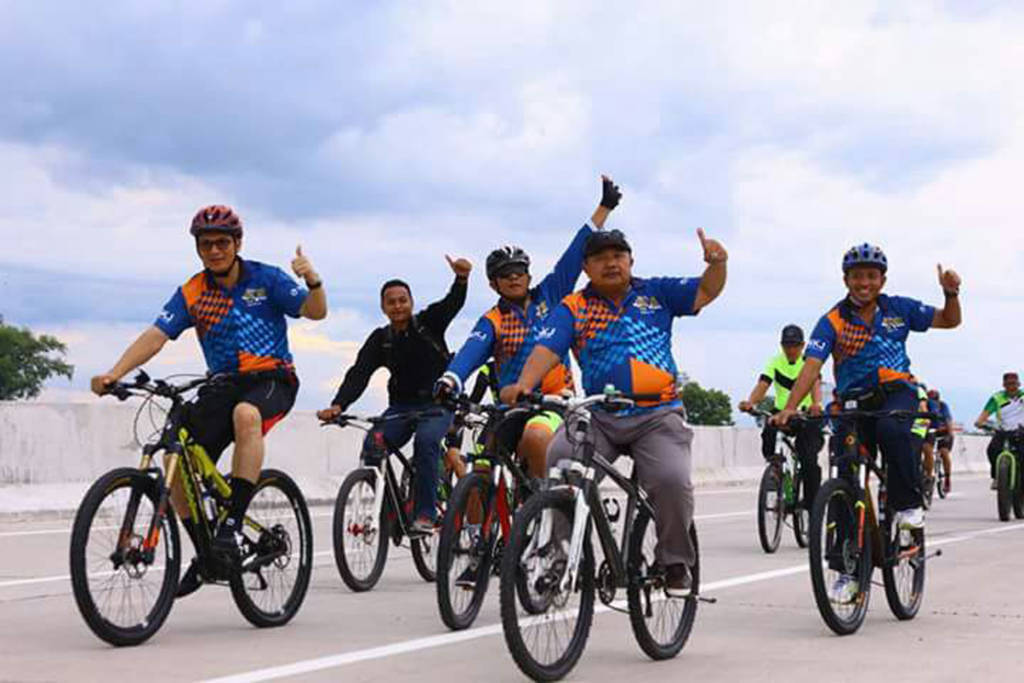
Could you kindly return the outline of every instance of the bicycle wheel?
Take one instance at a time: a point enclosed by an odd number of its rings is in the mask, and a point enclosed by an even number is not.
[[[380,578],[387,558],[390,527],[386,504],[382,504],[378,519],[373,518],[377,469],[361,468],[350,473],[342,483],[335,502],[332,529],[333,549],[336,565],[343,581],[353,591],[360,592],[372,589]]]
[[[936,491],[940,499],[945,499],[947,494],[945,488],[945,481],[948,475],[945,470],[945,466],[941,456],[937,456],[935,463],[935,483]]]
[[[471,625],[478,614],[487,590],[492,566],[494,546],[501,529],[496,511],[490,511],[490,479],[479,473],[470,473],[462,479],[454,489],[438,542],[437,573],[437,601],[442,620],[450,629],[461,630]],[[466,576],[471,578],[473,585],[465,585]],[[483,526],[489,515],[492,523]]]
[[[572,492],[566,489],[554,489],[533,495],[517,513],[510,540],[503,557],[500,575],[500,598],[502,625],[506,643],[516,663],[524,674],[536,680],[549,681],[561,679],[572,670],[585,648],[593,616],[594,602],[594,558],[588,532],[584,537],[576,580],[569,586],[562,588],[568,554],[568,534],[572,527],[575,503]],[[545,608],[538,615],[522,607],[517,590],[517,577],[525,573],[532,606]]]
[[[177,587],[181,561],[179,535],[173,512],[170,506],[158,529],[159,539],[150,554],[143,546],[159,502],[160,488],[156,480],[133,468],[119,468],[102,475],[88,490],[76,513],[70,543],[70,571],[76,604],[90,629],[101,639],[115,646],[137,645],[151,637],[162,626],[172,606]]]
[[[887,534],[886,552],[892,552],[892,559],[886,558],[882,567],[883,582],[887,601],[892,612],[899,620],[913,619],[916,615],[923,599],[925,580],[925,539],[923,530],[907,531],[902,532],[888,520],[883,526],[888,527]]]
[[[780,543],[784,513],[784,503],[782,487],[782,481],[778,467],[773,464],[768,464],[763,473],[759,486],[757,515],[759,540],[764,551],[770,554],[775,552]]]
[[[243,528],[242,558],[240,570],[231,574],[230,583],[232,595],[238,609],[249,622],[258,627],[272,627],[287,624],[300,608],[308,589],[312,568],[313,551],[311,523],[307,505],[298,485],[286,474],[278,470],[268,469],[262,471],[247,511]]]
[[[864,510],[858,490],[845,479],[833,479],[824,483],[816,497],[810,518],[809,537],[810,572],[814,596],[819,612],[826,623],[836,634],[845,635],[855,632],[862,624],[868,608],[872,567],[870,535],[860,512]],[[830,592],[842,574],[856,582],[856,589],[851,599],[834,599]],[[864,539],[858,548],[858,537]]]
[[[808,545],[809,512],[806,500],[806,492],[803,488],[805,484],[802,479],[802,475],[798,472],[794,477],[794,491],[799,493],[796,504],[790,512],[792,516],[792,524],[794,537],[799,548],[806,548]]]
[[[690,537],[697,554],[697,562],[690,568],[692,581],[692,594],[686,598],[668,598],[664,593],[664,569],[656,563],[655,552],[658,542],[655,525],[646,510],[641,508],[634,522],[629,551],[627,598],[631,626],[635,637],[642,650],[654,660],[668,659],[676,656],[681,650],[689,637],[696,615],[699,590],[699,550],[697,544],[697,533],[694,524],[690,528]]]
[[[997,508],[998,516],[1000,521],[1008,521],[1010,517],[1011,502],[1013,493],[1011,489],[1012,484],[1011,479],[1011,473],[1012,463],[1010,459],[1013,456],[1000,455],[997,461]]]

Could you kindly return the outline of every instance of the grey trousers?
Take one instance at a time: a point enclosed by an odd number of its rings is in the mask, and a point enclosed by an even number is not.
[[[612,462],[623,452],[632,456],[640,484],[648,495],[655,512],[655,525],[658,541],[655,553],[657,561],[664,566],[683,563],[691,567],[697,558],[689,533],[694,511],[694,489],[691,476],[692,468],[691,445],[694,433],[686,424],[683,410],[676,408],[666,408],[635,416],[618,416],[600,411],[593,411],[588,437],[594,444],[596,451]],[[574,451],[565,430],[575,428],[575,421],[571,419],[559,428],[548,448],[547,459],[549,467],[564,459],[573,457]]]

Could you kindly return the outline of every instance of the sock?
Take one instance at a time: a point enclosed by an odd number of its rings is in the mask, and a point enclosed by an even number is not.
[[[255,484],[240,477],[236,477],[231,479],[232,494],[230,500],[230,511],[218,534],[241,532],[244,516],[255,488]]]

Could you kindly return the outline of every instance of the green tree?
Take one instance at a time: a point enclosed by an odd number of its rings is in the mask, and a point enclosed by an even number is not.
[[[704,389],[696,381],[687,381],[682,388],[682,398],[687,414],[689,422],[696,425],[721,426],[728,426],[733,424],[730,398],[726,393],[716,389]]]
[[[63,376],[71,379],[73,372],[73,366],[65,362],[62,358],[66,352],[66,345],[56,338],[48,335],[35,336],[26,328],[18,328],[4,324],[0,316],[0,400],[12,400],[38,397],[43,383],[52,376]]]

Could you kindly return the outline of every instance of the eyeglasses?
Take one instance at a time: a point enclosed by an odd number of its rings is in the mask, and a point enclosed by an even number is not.
[[[200,239],[198,243],[199,250],[203,252],[208,252],[214,249],[223,252],[228,250],[232,246],[234,242],[233,238],[227,237],[220,238],[207,240],[205,239]]]

